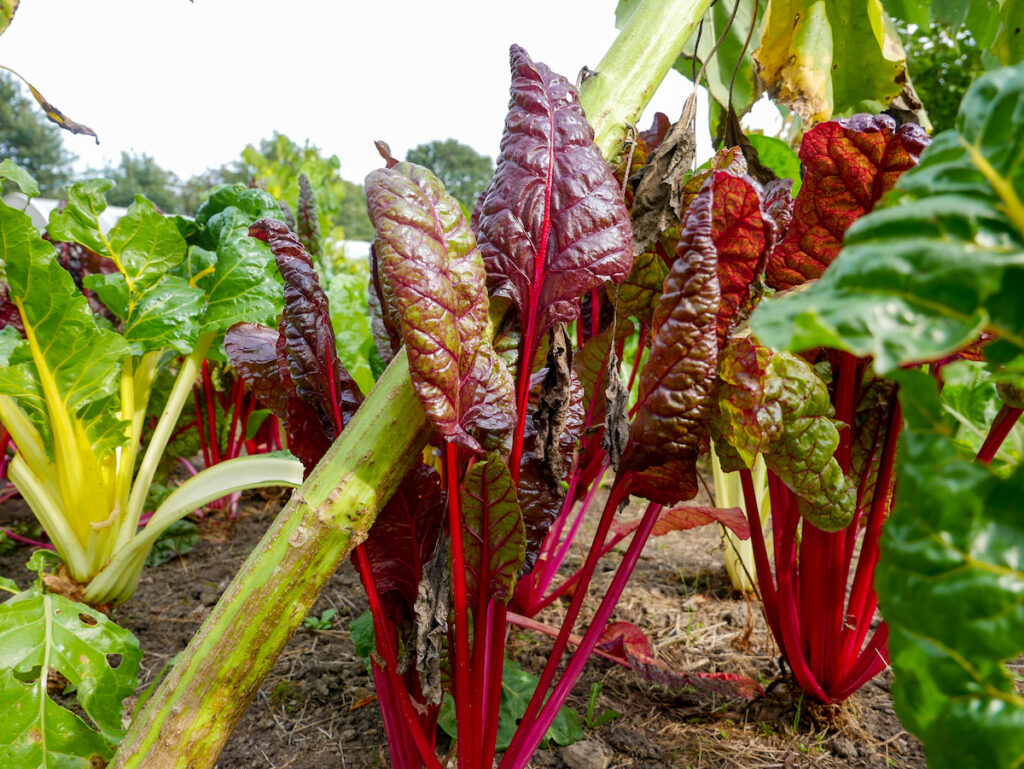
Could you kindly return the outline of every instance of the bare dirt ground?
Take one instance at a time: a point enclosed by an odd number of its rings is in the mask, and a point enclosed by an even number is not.
[[[877,677],[840,708],[831,712],[803,699],[780,674],[777,650],[761,616],[759,604],[733,595],[722,558],[717,530],[709,528],[654,539],[648,544],[613,619],[636,623],[649,635],[657,657],[680,671],[742,673],[762,683],[769,695],[749,705],[721,707],[659,691],[622,666],[593,657],[568,702],[584,717],[594,683],[601,683],[595,714],[614,709],[623,715],[590,731],[577,746],[540,750],[530,765],[552,769],[678,769],[926,768],[921,744],[903,730],[892,709],[889,674]],[[355,570],[347,563],[331,580],[313,611],[337,610],[331,629],[297,631],[220,757],[219,769],[365,769],[391,766],[370,678],[352,646],[347,623],[365,610],[366,604]],[[232,524],[203,523],[205,537],[193,552],[145,571],[135,598],[115,611],[115,619],[138,637],[144,652],[138,692],[142,693],[189,640],[282,505],[285,496],[251,494],[243,498],[239,519]],[[514,628],[509,647],[524,668],[538,673],[550,649],[550,638]],[[22,569],[30,551],[23,546],[0,558],[0,573],[25,585],[30,576]],[[24,504],[13,500],[0,508],[0,527],[28,519]],[[592,611],[612,574],[612,563],[595,577],[588,608]],[[562,607],[554,606],[541,619],[555,621]]]

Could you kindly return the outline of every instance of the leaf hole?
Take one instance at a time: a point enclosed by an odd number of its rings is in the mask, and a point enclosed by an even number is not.
[[[122,654],[107,654],[106,659],[109,666],[113,669],[117,669],[121,665],[122,661]]]
[[[79,613],[79,619],[85,624],[91,627],[97,626],[98,622],[95,618],[83,612],[84,613]]]

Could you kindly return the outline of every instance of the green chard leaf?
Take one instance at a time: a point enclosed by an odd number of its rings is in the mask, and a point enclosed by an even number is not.
[[[755,332],[766,344],[796,350],[827,346],[874,358],[875,371],[885,374],[902,364],[940,359],[972,342],[986,329],[1017,355],[1024,346],[1024,305],[1019,301],[1024,285],[1024,64],[986,74],[970,88],[961,106],[956,129],[939,135],[922,155],[920,164],[902,176],[886,206],[861,217],[847,232],[842,255],[808,291],[760,306],[750,321]]]
[[[808,363],[795,355],[771,352],[750,338],[737,338],[724,350],[719,363],[720,384],[715,393],[711,430],[713,440],[733,446],[736,455],[720,452],[724,470],[733,470],[752,466],[755,454],[762,453],[766,464],[801,500],[801,514],[818,528],[828,531],[839,531],[851,521],[856,502],[856,487],[846,478],[834,456],[839,437],[827,388]]]
[[[36,589],[19,594],[0,607],[0,702],[5,717],[0,724],[0,763],[5,766],[86,769],[109,761],[124,732],[122,725],[123,701],[134,693],[141,654],[137,639],[99,612],[58,595],[43,593]],[[65,676],[73,688],[76,702],[92,724],[58,704],[48,695],[48,671],[52,670]],[[109,655],[120,655],[120,663],[112,667]]]
[[[10,180],[28,197],[34,197],[40,194],[38,184],[34,178],[26,171],[8,158],[0,160],[0,180]],[[0,32],[2,32],[3,24],[3,7],[5,0],[0,0]]]
[[[27,336],[27,348],[32,352],[32,360],[11,361],[12,365],[0,368],[0,394],[12,396],[20,403],[42,436],[52,435],[47,415],[58,405],[68,414],[75,415],[91,404],[97,404],[89,435],[94,445],[111,447],[111,434],[116,435],[121,427],[114,416],[120,364],[129,353],[128,344],[117,334],[99,326],[85,299],[75,286],[70,275],[57,263],[53,246],[42,238],[26,214],[0,203],[0,238],[5,244],[3,262],[10,290],[10,300],[19,308]],[[48,410],[44,405],[43,397],[54,402]]]
[[[461,503],[464,522],[463,538],[465,551],[467,589],[472,607],[486,605],[487,600],[506,602],[510,599],[525,556],[526,538],[522,514],[509,470],[499,454],[491,452],[485,461],[478,461],[469,472],[464,483]]]
[[[80,243],[101,256],[111,259],[118,268],[117,273],[90,275],[85,280],[86,287],[96,292],[107,306],[124,321],[122,334],[136,353],[170,347],[185,355],[193,348],[198,334],[197,322],[203,311],[203,292],[172,272],[183,262],[186,254],[186,244],[174,220],[163,216],[150,201],[139,195],[109,233],[104,233],[99,218],[106,208],[105,191],[111,184],[105,180],[91,180],[73,185],[68,191],[68,205],[61,211],[54,211],[50,216],[49,231],[53,239]]]
[[[1003,663],[1021,653],[1024,642],[1024,575],[1020,556],[1024,549],[1024,527],[1020,514],[1020,501],[1024,494],[1024,467],[1017,467],[1004,481],[947,437],[934,380],[922,372],[900,372],[900,395],[909,424],[900,441],[896,504],[883,532],[881,557],[875,574],[881,609],[890,628],[889,651],[895,674],[892,690],[895,707],[904,725],[924,741],[930,768],[945,769],[970,765],[1007,769],[1024,764],[1024,700]]]

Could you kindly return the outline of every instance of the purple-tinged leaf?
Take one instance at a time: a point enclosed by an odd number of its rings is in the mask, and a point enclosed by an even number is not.
[[[309,179],[305,173],[300,173],[299,180],[299,195],[295,231],[299,239],[312,257],[317,258],[322,257],[322,247],[321,234],[315,198],[312,186]]]
[[[524,561],[526,543],[523,519],[510,473],[499,454],[491,452],[486,460],[478,461],[469,472],[464,482],[461,502],[464,521],[463,541],[465,550],[466,580],[471,606],[479,606],[481,589],[487,598],[506,603],[514,590],[516,580]]]
[[[375,247],[371,243],[370,254],[370,276],[367,292],[368,309],[371,320],[371,330],[377,350],[384,362],[389,363],[401,347],[402,343],[398,320],[394,313],[394,298],[387,284],[385,276],[381,273]]]
[[[378,515],[363,545],[368,558],[376,587],[383,600],[400,606],[403,615],[411,613],[416,601],[425,566],[433,554],[444,517],[445,505],[437,472],[426,465],[417,465],[405,478],[394,495]]]
[[[895,394],[895,384],[888,380],[873,379],[863,385],[863,392],[854,417],[851,435],[851,452],[849,478],[854,488],[858,489],[861,511],[871,505],[880,467],[881,456],[887,436],[888,419]],[[887,511],[892,506],[886,505]]]
[[[25,335],[24,324],[16,305],[9,298],[9,288],[4,284],[0,283],[0,329],[10,326],[15,327],[23,338]]]
[[[728,528],[740,539],[748,539],[750,535],[749,522],[744,512],[738,507],[725,508],[684,505],[672,508],[665,508],[660,512],[651,532],[651,536],[662,536],[671,532],[688,530],[718,523]],[[640,525],[640,518],[626,522],[614,522],[612,526],[613,531],[618,534],[630,534]]]
[[[781,242],[786,236],[792,221],[795,201],[792,195],[793,179],[781,179],[765,185],[763,193],[763,208],[765,213],[774,221],[776,230],[775,239],[777,243]]]
[[[655,308],[660,300],[665,279],[668,273],[670,262],[675,260],[675,248],[678,242],[678,228],[662,233],[648,249],[636,256],[633,266],[629,274],[618,290],[616,301],[616,312],[620,318],[635,317],[643,324],[650,326]]]
[[[721,383],[716,392],[711,435],[717,443],[731,441],[743,463],[749,468],[758,449],[763,454],[766,464],[800,499],[800,512],[811,523],[824,531],[837,531],[849,525],[856,505],[856,487],[844,474],[834,455],[840,440],[827,387],[805,360],[789,353],[774,353],[748,339],[735,341],[723,354],[719,374]]]
[[[594,136],[572,84],[542,64],[532,62],[524,50],[514,45],[511,50],[512,73],[511,100],[493,182],[481,209],[479,224],[480,245],[493,295],[512,298],[530,338],[524,341],[530,350],[555,322],[572,322],[578,317],[580,297],[609,280],[619,284],[628,274],[632,261],[631,228],[619,187],[593,140]]]
[[[688,177],[681,189],[681,210],[684,215],[710,178],[719,171],[724,171],[737,176],[741,176],[747,173],[746,162],[739,147],[732,147],[719,150],[711,160]]]
[[[287,372],[294,384],[297,396],[317,410],[332,441],[354,414],[362,400],[361,391],[342,366],[337,355],[334,331],[331,324],[327,297],[321,287],[311,258],[297,238],[282,222],[263,218],[249,227],[249,235],[269,244],[284,282],[284,311],[280,327],[287,353]]]
[[[929,139],[919,126],[908,124],[896,129],[895,121],[887,116],[857,115],[851,118],[821,123],[804,134],[799,155],[805,170],[803,182],[794,206],[793,223],[771,256],[767,271],[767,283],[778,289],[786,289],[820,277],[838,254],[846,231],[853,222],[872,210],[884,194],[892,188],[900,175],[916,164]]]
[[[488,305],[484,267],[476,243],[458,202],[446,193],[440,181],[424,167],[400,162],[391,168],[374,171],[366,179],[368,211],[377,231],[375,249],[380,262],[382,281],[393,296],[410,362],[410,372],[416,391],[435,429],[446,439],[479,451],[479,442],[466,431],[463,415],[470,412],[494,425],[505,415],[514,412],[510,377],[504,376],[487,339]]]
[[[651,469],[650,479],[633,478],[633,488],[643,487],[648,498],[663,504],[675,504],[696,492],[696,458],[706,432],[709,395],[717,367],[718,349],[716,315],[721,297],[711,228],[713,191],[709,185],[698,196],[690,207],[684,222],[676,260],[666,280],[664,293],[653,318],[653,340],[650,354],[640,378],[638,408],[619,470],[637,474]],[[671,467],[659,471],[653,469],[670,463]]]
[[[753,679],[739,674],[721,673],[683,673],[672,670],[665,663],[654,658],[651,644],[641,629],[629,622],[612,622],[604,630],[595,648],[619,658],[620,664],[628,665],[640,677],[654,684],[668,688],[674,694],[688,694],[696,690],[700,693],[730,700],[752,700],[765,695],[763,689]]]
[[[330,423],[325,424],[324,413],[300,397],[288,372],[286,342],[279,332],[259,324],[238,322],[225,333],[225,348],[232,365],[260,401],[278,417],[286,429],[289,450],[303,463],[307,477],[331,445],[334,429]]]

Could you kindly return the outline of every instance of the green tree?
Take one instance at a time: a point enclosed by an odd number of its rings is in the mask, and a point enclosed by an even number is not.
[[[955,119],[962,97],[971,83],[985,71],[981,50],[967,29],[954,29],[935,23],[927,28],[897,20],[896,25],[904,42],[908,67],[914,86],[927,112],[936,133],[954,127]]]
[[[182,202],[177,192],[181,183],[175,174],[161,167],[154,158],[144,153],[137,155],[122,151],[119,165],[115,166],[108,165],[103,170],[89,175],[98,175],[112,180],[116,185],[106,194],[110,205],[127,207],[134,201],[136,194],[142,194],[166,213],[180,213],[183,209]]]
[[[406,160],[423,166],[431,170],[443,183],[447,191],[461,203],[464,209],[471,212],[477,200],[489,183],[494,170],[491,158],[480,154],[471,147],[451,138],[443,141],[435,140],[415,147],[407,153]]]
[[[340,212],[336,221],[343,229],[345,238],[351,240],[372,241],[375,236],[375,231],[366,211],[366,198],[364,188],[359,184],[342,179],[344,194],[341,201]]]
[[[8,158],[23,168],[38,181],[42,195],[49,197],[59,197],[71,174],[71,164],[75,156],[64,148],[60,128],[48,121],[33,99],[25,94],[20,83],[5,73],[0,73],[0,159]]]

